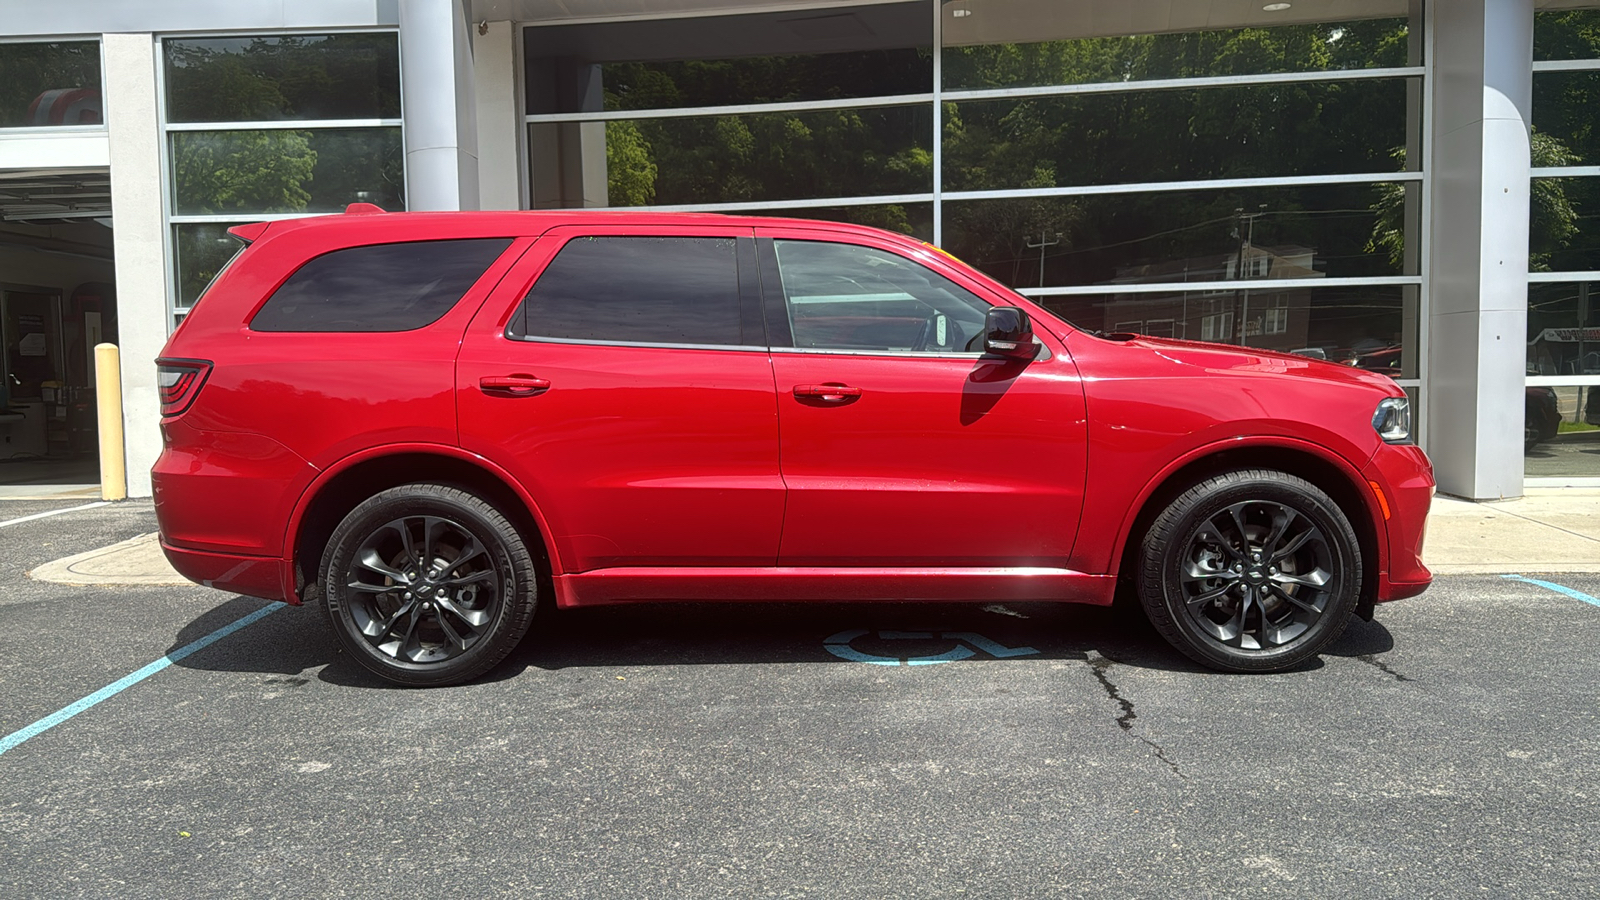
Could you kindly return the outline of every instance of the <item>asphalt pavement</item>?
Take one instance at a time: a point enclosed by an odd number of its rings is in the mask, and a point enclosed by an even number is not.
[[[480,682],[441,690],[391,689],[342,657],[317,608],[290,608],[192,586],[49,583],[25,576],[45,564],[154,531],[149,503],[133,501],[5,525],[29,514],[83,505],[75,501],[0,503],[0,897],[319,897],[393,895],[557,897],[1223,897],[1600,896],[1600,735],[1596,699],[1600,654],[1600,574],[1530,570],[1442,576],[1424,596],[1380,607],[1375,623],[1355,622],[1328,654],[1290,674],[1233,677],[1196,668],[1128,612],[1061,605],[657,605],[545,614],[524,646]],[[11,737],[99,693],[102,700],[19,741]],[[270,612],[198,649],[193,644],[264,609]]]

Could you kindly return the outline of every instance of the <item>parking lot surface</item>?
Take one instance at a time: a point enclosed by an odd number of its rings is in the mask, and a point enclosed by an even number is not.
[[[1599,576],[1521,574],[1565,589],[1495,576],[1445,576],[1423,597],[1382,607],[1309,667],[1276,676],[1223,675],[1196,668],[1128,612],[1059,605],[664,605],[542,613],[527,643],[482,681],[436,691],[389,688],[341,656],[318,608],[288,608],[196,587],[79,587],[30,581],[34,566],[155,530],[149,502],[126,502],[0,527],[0,736],[13,735],[264,607],[275,610],[0,753],[0,897],[499,896],[537,897],[1600,896],[1594,848],[1600,844]],[[75,502],[6,503],[3,519],[81,505]]]

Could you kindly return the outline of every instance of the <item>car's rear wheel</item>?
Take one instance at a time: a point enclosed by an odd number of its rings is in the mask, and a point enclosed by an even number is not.
[[[1347,517],[1326,493],[1301,478],[1273,470],[1244,470],[1211,476],[1184,492],[1156,517],[1141,543],[1137,580],[1139,597],[1153,625],[1175,647],[1198,662],[1224,671],[1267,672],[1292,668],[1318,653],[1342,633],[1357,605],[1362,578],[1360,545]]]
[[[492,504],[469,492],[439,484],[410,484],[382,491],[352,509],[330,537],[319,575],[330,621],[342,645],[361,666],[390,681],[403,685],[428,686],[454,684],[479,676],[505,658],[527,632],[536,606],[535,565],[518,530]]]

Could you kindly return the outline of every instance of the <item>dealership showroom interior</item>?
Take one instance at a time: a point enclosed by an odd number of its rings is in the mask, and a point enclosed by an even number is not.
[[[1600,487],[1600,3],[1563,0],[918,0],[899,2],[724,0],[349,0],[267,3],[64,1],[5,5],[0,34],[0,487],[61,493],[99,490],[97,393],[119,392],[128,495],[149,496],[149,468],[161,449],[155,355],[239,245],[227,229],[242,223],[341,212],[354,202],[390,210],[637,208],[821,218],[878,226],[936,244],[1083,329],[1232,343],[1386,373],[1411,395],[1418,438],[1434,462],[1441,493],[1477,501],[1521,496],[1528,487]],[[96,344],[120,347],[120,380],[96,382]]]

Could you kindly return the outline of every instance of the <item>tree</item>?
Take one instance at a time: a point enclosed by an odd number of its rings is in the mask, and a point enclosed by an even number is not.
[[[297,130],[263,130],[259,131],[194,132],[177,133],[173,142],[172,171],[177,210],[184,213],[203,214],[238,212],[251,213],[297,212],[304,210],[312,197],[305,186],[314,177],[318,156],[310,147],[311,133]]]

